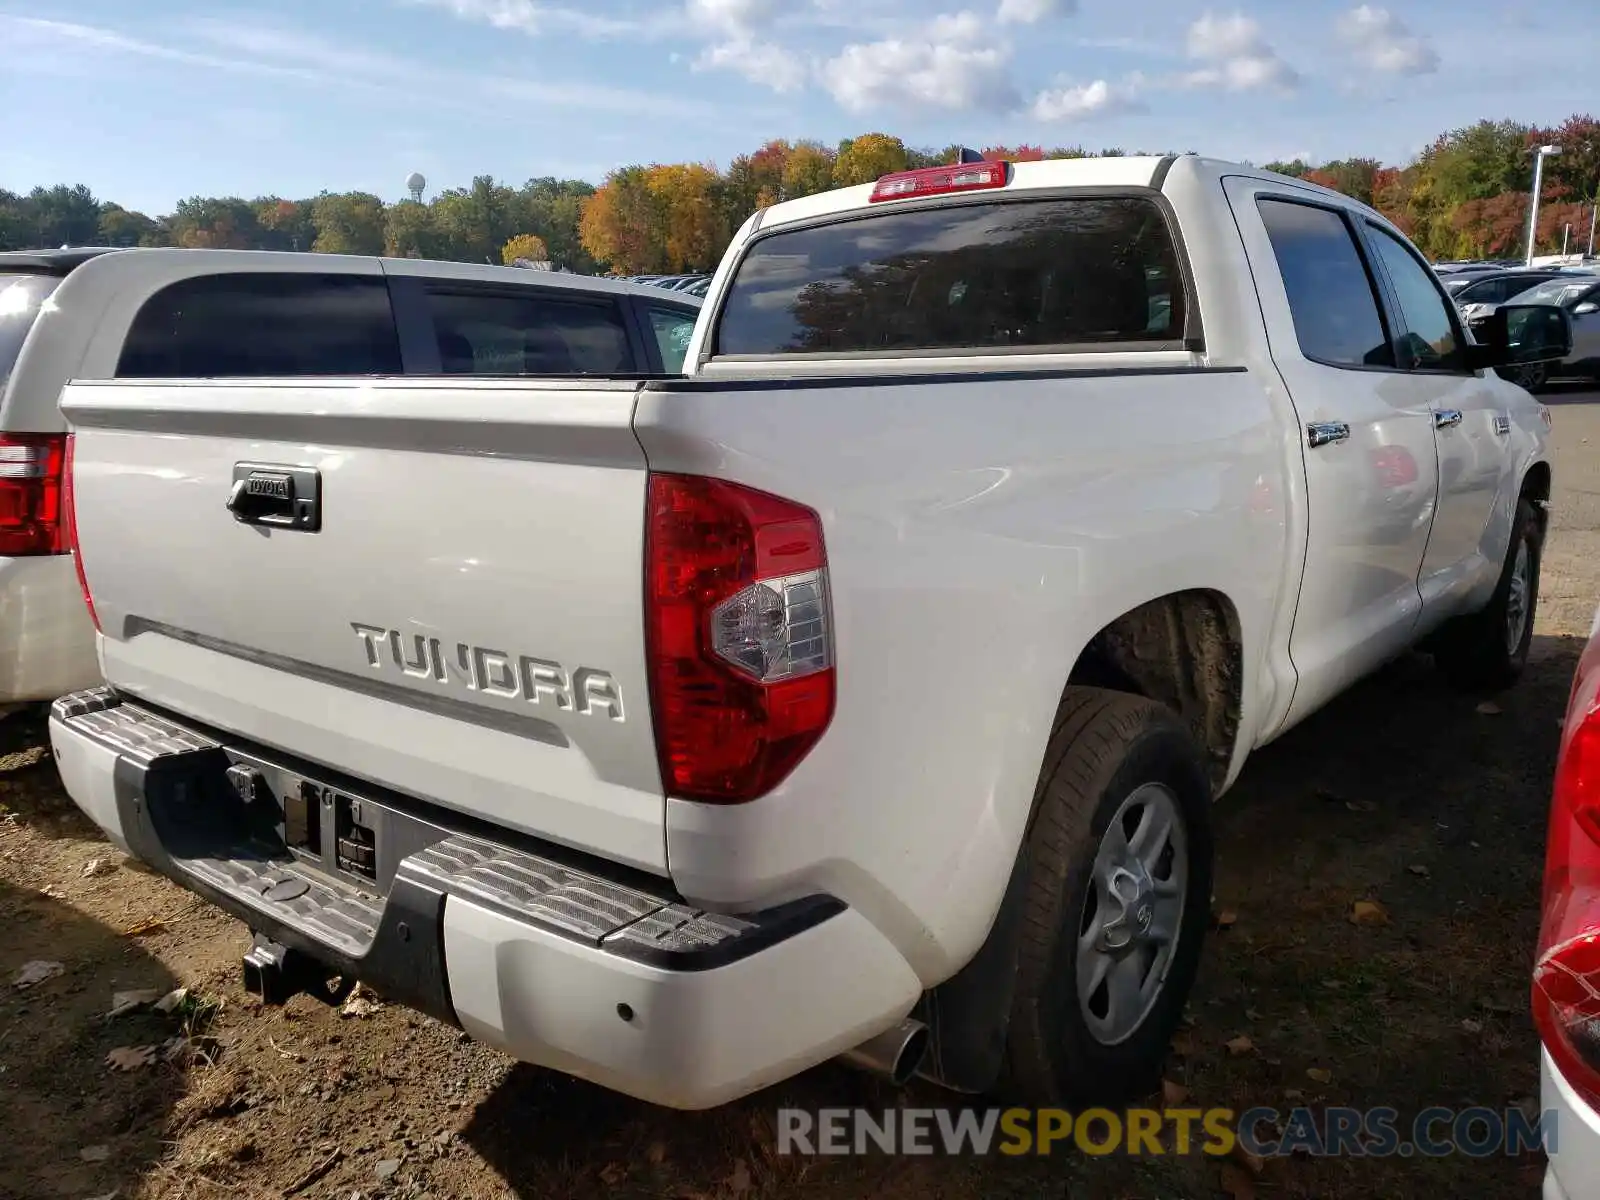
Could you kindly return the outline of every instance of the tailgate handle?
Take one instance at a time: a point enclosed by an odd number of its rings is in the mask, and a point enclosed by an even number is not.
[[[321,477],[319,470],[279,464],[261,463],[236,463],[233,472],[233,480],[226,506],[239,523],[313,532],[320,530]]]

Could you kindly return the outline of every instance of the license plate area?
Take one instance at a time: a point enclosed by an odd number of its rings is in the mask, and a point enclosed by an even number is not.
[[[386,895],[401,860],[448,836],[449,831],[352,788],[310,776],[257,757],[229,750],[229,783],[248,817],[254,837],[306,866],[363,891]]]

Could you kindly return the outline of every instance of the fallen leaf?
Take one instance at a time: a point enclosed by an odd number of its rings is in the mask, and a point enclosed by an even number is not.
[[[65,897],[65,892],[58,885],[51,883],[41,889],[41,894],[54,899],[61,899]]]
[[[1174,1107],[1182,1104],[1189,1097],[1189,1089],[1171,1080],[1163,1079],[1162,1084],[1162,1094],[1164,1104],[1169,1107]]]
[[[1321,1084],[1330,1084],[1333,1077],[1331,1070],[1314,1067],[1308,1069],[1306,1073],[1310,1079]]]
[[[82,1161],[93,1163],[106,1161],[110,1156],[110,1147],[103,1144],[97,1144],[84,1147],[79,1151],[79,1156]]]
[[[600,1172],[600,1180],[609,1185],[615,1185],[621,1182],[626,1176],[626,1169],[621,1163],[613,1162],[606,1165]]]
[[[165,923],[157,918],[140,922],[122,931],[124,937],[142,937],[157,933],[165,930]]]
[[[1292,1088],[1285,1089],[1283,1094],[1285,1099],[1289,1101],[1300,1101],[1304,1099],[1304,1093],[1301,1089]]]
[[[142,1068],[154,1063],[158,1054],[158,1047],[150,1045],[136,1047],[128,1046],[114,1048],[108,1053],[105,1060],[106,1064],[116,1070],[127,1072]]]
[[[1233,1200],[1255,1200],[1256,1193],[1255,1180],[1247,1171],[1232,1163],[1226,1163],[1221,1167],[1220,1180],[1222,1190]]]
[[[1192,1035],[1185,1031],[1180,1031],[1173,1036],[1170,1043],[1172,1052],[1176,1055],[1183,1057],[1192,1056],[1194,1051]]]
[[[401,1160],[392,1158],[378,1161],[374,1168],[374,1174],[377,1180],[381,1182],[386,1181],[395,1175],[401,1164]]]
[[[749,1168],[745,1160],[741,1158],[736,1161],[728,1182],[728,1188],[733,1196],[738,1197],[749,1191],[753,1182]]]
[[[1237,923],[1238,917],[1237,912],[1230,910],[1225,910],[1217,914],[1216,919],[1216,924],[1219,929],[1229,929]]]
[[[1420,864],[1411,864],[1407,869],[1409,873],[1420,878],[1429,878],[1431,874],[1430,870],[1427,866]]]
[[[156,1002],[161,996],[161,991],[152,989],[141,989],[113,993],[111,1008],[106,1015],[107,1019],[114,1018]]]
[[[12,981],[12,985],[20,989],[24,989],[62,974],[65,966],[60,962],[41,960],[33,960],[24,964]]]
[[[1355,800],[1346,802],[1346,807],[1349,811],[1361,813],[1370,813],[1378,811],[1379,805],[1375,802],[1367,800]]]
[[[1236,1142],[1230,1155],[1231,1159],[1248,1170],[1252,1176],[1260,1176],[1264,1169],[1265,1163],[1263,1158],[1248,1151]]]
[[[1247,1020],[1254,1022],[1260,1020],[1262,1015],[1259,1011],[1252,1009],[1246,1009],[1244,1014]]]
[[[1374,901],[1361,900],[1354,903],[1349,915],[1351,923],[1361,926],[1380,926],[1389,924],[1389,915],[1382,905]]]
[[[666,1147],[664,1142],[656,1141],[650,1144],[647,1150],[647,1159],[653,1165],[661,1165],[666,1157]]]
[[[1483,1024],[1476,1020],[1469,1018],[1461,1020],[1461,1028],[1466,1032],[1470,1034],[1480,1034],[1483,1030]]]
[[[1225,1043],[1230,1055],[1237,1057],[1248,1055],[1254,1052],[1255,1046],[1251,1038],[1245,1035],[1240,1035],[1230,1040]]]
[[[1491,716],[1502,715],[1503,709],[1496,702],[1486,700],[1477,705],[1475,712],[1480,715]]]
[[[170,1015],[188,996],[188,987],[180,987],[169,992],[154,1004],[154,1009],[158,1012]]]
[[[1327,979],[1322,981],[1322,986],[1330,990],[1342,990],[1344,985],[1342,981],[1335,979]]]
[[[110,873],[116,869],[117,864],[110,859],[96,858],[87,861],[82,870],[83,877],[91,878]]]

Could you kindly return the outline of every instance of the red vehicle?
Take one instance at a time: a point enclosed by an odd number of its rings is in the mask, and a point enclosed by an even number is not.
[[[1544,1200],[1564,1200],[1600,1194],[1600,998],[1600,615],[1598,611],[1574,678],[1562,732],[1549,821],[1541,926],[1533,977],[1532,1010],[1542,1043],[1542,1109],[1554,1126],[1544,1130],[1550,1161],[1543,1189]]]

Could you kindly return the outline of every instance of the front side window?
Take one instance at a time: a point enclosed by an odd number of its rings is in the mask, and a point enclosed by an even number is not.
[[[752,244],[728,290],[716,333],[715,354],[755,356],[1069,347],[1147,349],[1176,343],[1183,338],[1186,306],[1175,246],[1162,211],[1149,199],[1093,197],[962,204],[880,212],[767,236]]]
[[[545,292],[472,291],[465,290],[432,291],[428,297],[444,374],[515,375],[610,374],[635,370],[623,319],[616,303],[609,300],[568,299]]]
[[[135,318],[123,348],[117,372],[119,377],[191,378],[376,375],[402,373],[399,342],[386,284],[381,278],[351,275],[295,273],[239,273],[198,276],[170,285],[147,300]]]
[[[668,309],[652,307],[648,310],[652,333],[658,346],[664,372],[676,374],[682,371],[688,348],[697,320],[697,314],[678,309]]]
[[[1348,367],[1393,367],[1393,349],[1385,332],[1375,291],[1349,226],[1337,211],[1319,206],[1262,197],[1257,205],[1270,239],[1287,296],[1301,352],[1306,358],[1328,365]]]
[[[1406,329],[1400,347],[1406,359],[1401,365],[1413,369],[1438,370],[1461,370],[1465,368],[1465,359],[1447,301],[1435,285],[1429,271],[1407,247],[1385,230],[1369,223],[1368,228],[1374,248],[1393,284]]]

